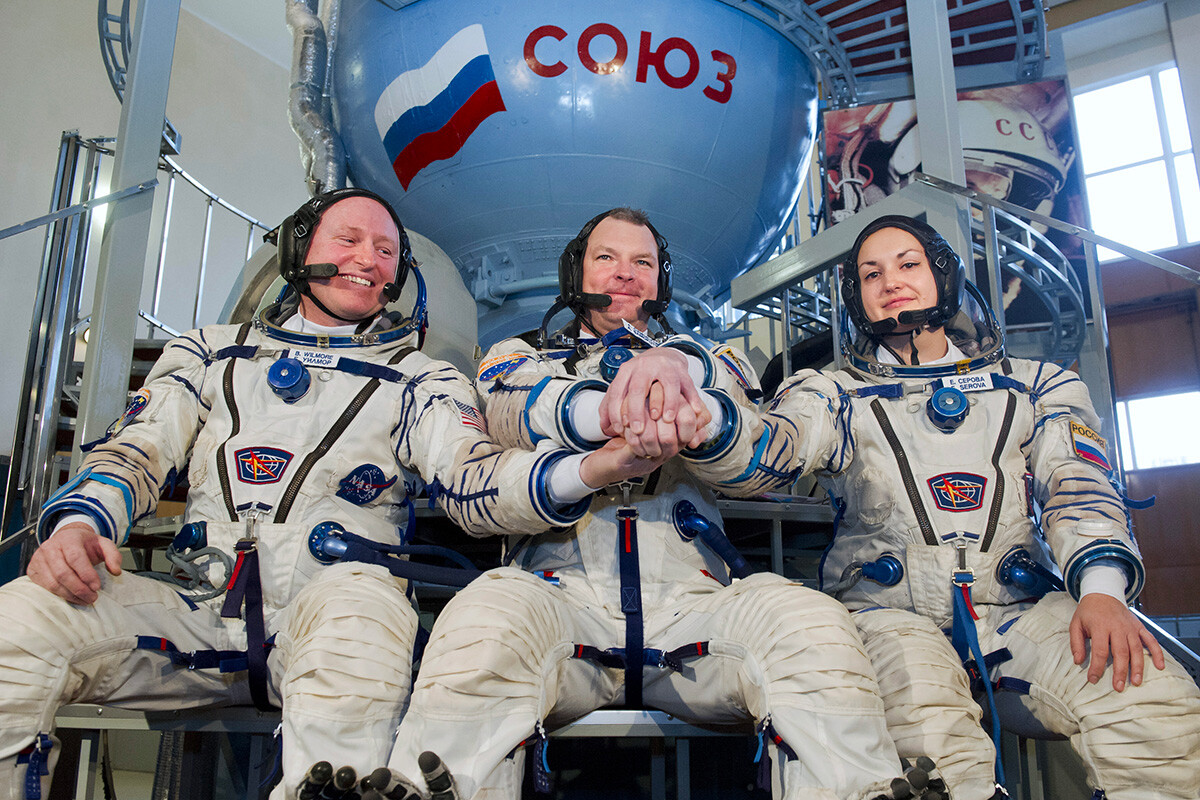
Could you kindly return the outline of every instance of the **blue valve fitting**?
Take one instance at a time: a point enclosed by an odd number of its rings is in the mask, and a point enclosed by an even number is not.
[[[197,521],[188,523],[181,527],[173,539],[171,546],[177,554],[207,546],[206,521]]]
[[[311,386],[311,376],[307,367],[295,358],[288,357],[279,359],[272,364],[267,373],[268,384],[274,393],[287,403],[294,403],[305,395]]]
[[[899,558],[891,554],[886,554],[872,562],[867,562],[862,565],[862,573],[864,578],[888,587],[897,585],[904,575],[904,568]]]
[[[966,418],[970,408],[969,402],[966,396],[961,390],[951,387],[943,387],[935,391],[926,406],[926,413],[933,425],[943,432],[950,433],[957,429]]]
[[[601,359],[600,364],[600,373],[602,378],[609,383],[614,379],[622,364],[633,358],[633,353],[628,347],[616,346],[607,349]]]
[[[319,562],[323,564],[329,564],[339,560],[346,551],[347,547],[346,543],[340,536],[346,532],[344,527],[335,522],[329,521],[317,524],[308,536],[308,547],[311,555]]]

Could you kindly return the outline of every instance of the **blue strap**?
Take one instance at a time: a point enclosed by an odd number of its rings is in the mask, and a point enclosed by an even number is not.
[[[984,686],[992,721],[992,737],[995,747],[996,759],[995,766],[997,780],[1002,786],[1005,782],[1000,746],[1001,734],[999,716],[996,708],[991,680],[986,663],[981,651],[975,626],[968,604],[970,592],[969,586],[956,586],[952,587],[954,607],[953,613],[952,644],[964,662],[972,658],[979,667],[981,674],[981,680]]]
[[[49,774],[48,763],[49,755],[54,745],[53,741],[46,733],[38,733],[33,744],[18,753],[17,764],[26,763],[27,767],[25,781],[25,794],[26,800],[41,800],[42,795],[41,778]]]
[[[899,383],[862,387],[848,390],[846,393],[851,396],[859,398],[864,398],[877,396],[888,399],[896,399],[904,396],[904,385]]]
[[[206,360],[210,363],[226,359],[253,359],[257,354],[259,349],[257,346],[245,345],[232,345],[218,350],[212,353]]]
[[[545,376],[530,390],[522,414],[525,429],[528,431],[532,443],[535,444],[548,437],[538,434],[532,427],[529,416],[530,411],[537,398],[551,380],[553,376]]]
[[[236,546],[238,557],[221,612],[222,618],[233,618],[238,616],[244,601],[247,644],[246,656],[249,686],[252,700],[256,708],[263,711],[277,710],[270,702],[267,688],[269,676],[267,665],[268,644],[265,629],[262,589],[256,544],[253,539],[241,539]]]
[[[637,537],[637,527],[638,511],[632,507],[621,507],[617,511],[618,540],[617,544],[620,572],[621,608],[626,621],[625,654],[626,706],[639,709],[642,705],[643,686],[644,639]]]
[[[246,652],[238,650],[200,650],[185,652],[180,651],[174,643],[167,639],[158,636],[138,635],[136,639],[135,649],[163,652],[173,664],[190,669],[216,669],[222,673],[228,673],[248,670],[248,661]]]

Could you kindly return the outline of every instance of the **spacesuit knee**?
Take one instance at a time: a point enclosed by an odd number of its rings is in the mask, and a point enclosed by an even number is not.
[[[972,696],[966,672],[944,633],[925,617],[898,609],[869,609],[852,614],[876,673],[886,712],[887,725],[901,757],[912,759],[925,755],[933,759],[956,799],[973,800],[992,797],[995,785],[994,763],[995,747],[980,725],[982,711]]]
[[[359,713],[369,715],[384,713],[386,708],[398,709],[408,695],[417,623],[416,613],[405,595],[402,583],[380,566],[339,563],[328,568],[298,593],[284,620],[276,642],[283,667],[279,689],[284,703],[302,706],[333,704],[341,717],[355,705],[361,706]]]
[[[485,574],[455,595],[439,616],[423,661],[416,687],[426,696],[434,692],[439,699],[429,701],[447,711],[466,702],[482,714],[495,702],[540,706],[550,660],[557,651],[570,648],[571,623],[559,591],[533,575],[514,568],[502,568]]]
[[[1001,665],[1001,673],[1029,683],[1028,695],[1022,700],[1027,710],[1050,732],[1070,737],[1086,768],[1091,785],[1105,790],[1110,800],[1133,798],[1200,798],[1200,691],[1181,666],[1168,655],[1165,670],[1156,669],[1147,655],[1142,684],[1117,693],[1112,687],[1111,664],[1095,685],[1086,680],[1087,661],[1077,666],[1070,651],[1069,624],[1077,604],[1063,593],[1047,595],[992,642],[990,647],[1005,646],[1013,655],[1012,661]]]

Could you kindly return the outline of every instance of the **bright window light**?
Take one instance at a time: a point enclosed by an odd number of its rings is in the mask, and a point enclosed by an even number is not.
[[[1091,225],[1098,234],[1150,253],[1200,239],[1200,190],[1177,67],[1143,73],[1118,83],[1081,92],[1073,97]],[[1120,254],[1106,248],[1097,248],[1101,262],[1121,258]]]
[[[1149,75],[1143,77],[1077,95],[1074,99],[1083,163],[1087,173],[1092,174],[1162,156],[1161,137],[1151,84]]]
[[[1200,413],[1200,391],[1189,392],[1117,402],[1117,422],[1122,450],[1122,463],[1126,471],[1195,463],[1200,463],[1200,425],[1194,424]]]
[[[1178,244],[1170,193],[1164,164],[1161,160],[1089,177],[1086,182],[1093,228],[1100,234],[1141,250],[1152,251]],[[1103,260],[1107,253],[1116,258],[1120,255],[1104,247],[1099,257]]]

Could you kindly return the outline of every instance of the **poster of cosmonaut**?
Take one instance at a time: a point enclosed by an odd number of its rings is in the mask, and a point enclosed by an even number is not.
[[[1059,80],[959,92],[958,107],[967,185],[971,188],[1073,225],[1087,227],[1082,175],[1076,158],[1077,148],[1066,81]],[[922,165],[915,100],[910,99],[824,112],[827,220],[831,225],[890,195],[911,181]],[[1004,301],[1008,326],[1043,322],[1049,318],[1045,305],[1033,297],[1023,296],[1019,280],[1007,280]],[[1087,308],[1086,283],[1083,253],[1079,239],[1036,226],[1068,259],[1082,283]]]

